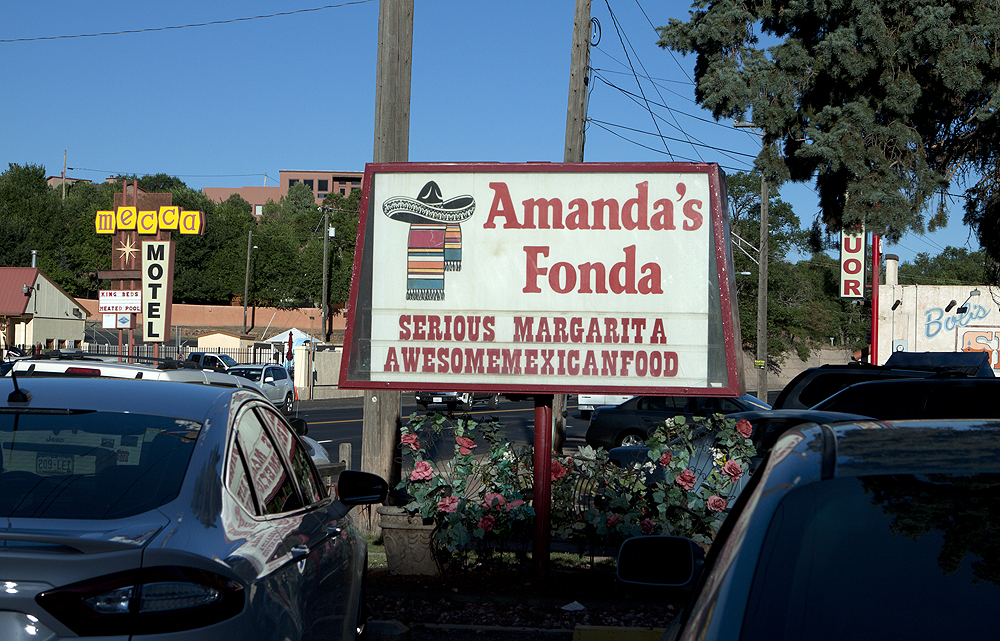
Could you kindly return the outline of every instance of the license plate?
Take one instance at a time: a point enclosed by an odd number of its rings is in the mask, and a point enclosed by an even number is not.
[[[73,474],[74,460],[72,456],[55,455],[40,453],[36,454],[36,473],[40,475],[69,474]]]
[[[442,401],[442,397],[434,397],[433,400],[434,403],[441,403]]]

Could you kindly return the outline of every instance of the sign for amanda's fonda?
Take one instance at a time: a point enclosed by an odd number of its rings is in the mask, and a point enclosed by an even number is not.
[[[643,393],[698,390],[711,396],[742,394],[741,359],[734,338],[739,336],[732,270],[724,176],[716,164],[369,164],[366,171],[340,387],[344,388],[426,390],[470,390],[549,393],[596,391]]]

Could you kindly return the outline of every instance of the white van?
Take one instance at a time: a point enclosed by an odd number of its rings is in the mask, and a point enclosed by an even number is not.
[[[635,395],[616,395],[594,394],[578,394],[578,404],[577,406],[581,413],[581,418],[588,421],[592,413],[595,408],[606,405],[612,405],[616,406],[631,398]]]

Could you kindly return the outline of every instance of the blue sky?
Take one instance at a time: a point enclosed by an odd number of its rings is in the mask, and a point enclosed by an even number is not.
[[[4,70],[0,101],[4,132],[0,140],[0,169],[9,163],[45,165],[48,175],[60,174],[66,149],[69,176],[98,181],[117,173],[177,175],[191,187],[261,185],[276,182],[279,170],[361,171],[372,160],[378,3],[374,0],[325,5],[332,0],[122,2],[118,0],[41,1],[5,4],[0,31],[0,67]],[[415,0],[409,160],[414,161],[563,161],[574,0]],[[717,123],[693,102],[692,59],[657,48],[654,27],[688,14],[687,3],[644,0],[593,0],[592,14],[600,23],[600,40],[591,52],[592,77],[584,160],[615,162],[681,161],[718,162],[728,173],[749,169],[760,142],[750,131],[733,129],[731,122]],[[911,235],[884,250],[908,261],[918,252],[936,253],[948,245],[978,248],[961,221],[960,204],[954,206],[949,229],[925,236]],[[780,191],[806,226],[814,219],[818,201],[810,185],[787,185]],[[53,38],[134,30],[128,34]]]

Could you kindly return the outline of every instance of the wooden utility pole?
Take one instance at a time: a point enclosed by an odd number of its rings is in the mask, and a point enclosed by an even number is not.
[[[767,345],[768,263],[768,240],[769,236],[768,221],[769,189],[766,177],[762,172],[761,187],[760,231],[759,262],[757,326],[757,360],[763,361],[763,366],[758,369],[757,397],[763,402],[768,403]]]
[[[379,0],[379,11],[376,98],[373,159],[374,163],[407,162],[408,154],[413,14],[414,0]],[[374,390],[365,393],[361,460],[362,470],[378,474],[389,481],[390,487],[394,487],[399,481],[399,471],[394,462],[398,443],[401,418],[400,392],[389,390]],[[369,531],[379,533],[377,522],[373,519],[368,525]]]
[[[571,51],[571,62],[565,139],[564,162],[572,163],[584,162],[585,128],[587,109],[587,90],[589,70],[589,55],[591,35],[591,0],[576,0],[574,23]],[[552,450],[562,454],[565,437],[565,417],[567,402],[567,394],[557,394],[553,396],[552,419]]]
[[[321,341],[328,342],[330,338],[328,327],[329,320],[328,305],[328,258],[329,236],[329,208],[323,205],[323,252],[322,303],[321,316],[322,320]]]

